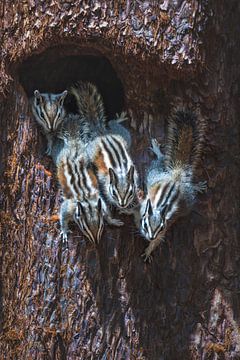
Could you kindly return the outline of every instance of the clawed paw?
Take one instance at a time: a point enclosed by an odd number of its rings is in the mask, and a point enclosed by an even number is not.
[[[147,251],[147,248],[141,256],[143,258],[144,262],[151,263],[152,263],[153,258],[152,257]]]
[[[197,184],[198,191],[199,193],[203,193],[206,192],[207,188],[207,181],[202,181]]]
[[[152,138],[151,140],[151,144],[154,149],[154,146],[159,147],[160,145],[157,140],[156,138]]]
[[[68,234],[73,232],[69,230],[66,231],[62,230],[60,234],[61,236],[62,243],[67,249],[68,245]]]
[[[129,209],[121,209],[123,210],[119,210],[119,214],[124,215],[132,215],[133,213],[133,211]]]
[[[111,225],[113,225],[119,227],[123,226],[124,224],[125,223],[118,219],[111,219]]]
[[[111,226],[115,226],[119,227],[124,225],[124,223],[119,219],[115,219],[108,216],[105,218],[105,219],[107,223]]]
[[[155,153],[159,151],[160,145],[156,139],[154,138],[152,138],[151,141],[151,145],[149,149],[150,150]]]

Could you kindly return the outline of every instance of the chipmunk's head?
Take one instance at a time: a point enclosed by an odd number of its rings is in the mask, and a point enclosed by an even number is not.
[[[157,239],[164,231],[166,227],[166,223],[164,215],[163,215],[159,209],[153,207],[149,198],[147,201],[142,203],[141,209],[140,230],[142,235],[149,241],[151,241]]]
[[[114,170],[111,167],[109,170],[110,181],[109,188],[109,193],[111,197],[112,201],[112,202],[116,207],[121,208],[125,208],[129,206],[133,201],[136,195],[137,187],[136,181],[135,170],[134,166],[132,165],[127,173],[128,174],[116,174]]]
[[[104,226],[104,217],[103,204],[100,198],[96,201],[89,201],[77,202],[76,210],[74,215],[74,219],[77,224],[84,235],[94,244],[99,242],[101,238]]]
[[[34,92],[34,97],[32,103],[32,107],[33,113],[37,121],[43,128],[46,133],[50,132],[55,131],[63,120],[65,115],[64,105],[64,100],[67,94],[67,90],[59,94],[41,93],[36,89]]]

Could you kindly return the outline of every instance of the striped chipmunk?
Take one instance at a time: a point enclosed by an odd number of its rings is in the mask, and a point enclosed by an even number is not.
[[[94,126],[93,119],[87,119],[79,114],[67,113],[64,107],[64,101],[68,93],[68,89],[59,94],[45,93],[41,93],[37,90],[34,91],[34,96],[31,100],[32,110],[36,120],[41,127],[47,139],[48,145],[46,153],[52,157],[56,163],[56,158],[61,147],[65,144],[65,146],[75,146],[76,141],[80,140],[87,144],[94,136]]]
[[[63,241],[67,242],[68,227],[69,221],[74,220],[78,225],[83,234],[92,242],[99,242],[103,228],[103,220],[105,220],[111,225],[120,226],[124,224],[118,219],[113,219],[104,201],[100,196],[97,179],[91,168],[91,164],[88,162],[85,150],[85,144],[91,137],[91,127],[86,119],[74,114],[66,114],[63,105],[64,99],[67,94],[66,90],[61,94],[41,94],[37,91],[34,92],[34,98],[32,101],[33,112],[37,121],[41,126],[48,140],[48,152],[52,157],[57,167],[57,174],[60,186],[62,188],[64,200],[61,206],[60,215],[60,222]]]
[[[138,182],[138,175],[130,155],[129,149],[131,142],[131,136],[127,129],[120,124],[127,119],[125,113],[120,114],[116,119],[107,122],[102,98],[95,85],[88,83],[80,83],[70,89],[70,92],[75,96],[78,106],[80,117],[86,119],[87,123],[91,125],[91,131],[88,130],[84,133],[91,133],[91,138],[86,147],[86,151],[88,154],[89,161],[91,161],[99,182],[102,196],[108,203],[114,205],[123,212],[129,207],[134,206],[137,198]]]
[[[143,255],[144,261],[151,260],[151,254],[164,238],[167,231],[170,227],[179,217],[187,214],[191,209],[196,200],[197,194],[205,190],[206,186],[205,182],[194,183],[194,177],[195,171],[199,163],[202,152],[204,133],[204,122],[200,122],[195,114],[189,111],[175,109],[168,123],[168,132],[165,157],[161,152],[159,145],[154,138],[151,142],[151,149],[157,158],[152,162],[146,174],[146,195],[141,203],[139,213],[135,215],[135,219],[142,235],[150,242]]]
[[[47,139],[48,143],[46,154],[51,155],[53,142],[54,137],[55,137],[59,127],[62,123],[66,115],[64,107],[64,101],[67,94],[67,90],[66,90],[59,94],[45,93],[41,93],[35,89],[33,98],[31,98],[32,111],[34,115],[36,120],[41,127]]]
[[[67,243],[69,228],[68,226],[69,222],[73,220],[78,226],[82,233],[93,243],[98,243],[101,237],[104,225],[104,221],[111,225],[120,226],[124,224],[119,220],[112,218],[109,210],[106,205],[105,201],[101,198],[97,178],[90,163],[86,160],[85,148],[85,144],[78,139],[73,138],[67,142],[70,146],[64,145],[56,159],[57,171],[57,176],[63,192],[64,201],[61,205],[60,214],[60,219],[61,231],[63,242]],[[65,131],[65,137],[67,132]]]

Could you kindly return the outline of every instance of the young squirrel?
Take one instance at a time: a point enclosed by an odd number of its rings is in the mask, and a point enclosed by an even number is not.
[[[105,220],[111,225],[120,226],[124,224],[118,219],[113,219],[109,210],[104,200],[100,195],[97,178],[92,169],[91,164],[87,162],[84,152],[84,144],[80,141],[70,146],[64,146],[59,153],[56,159],[57,172],[57,176],[63,192],[64,201],[61,206],[60,215],[61,234],[64,242],[67,242],[67,237],[69,230],[68,225],[71,220],[75,221],[84,235],[93,243],[98,243],[101,237]]]
[[[166,151],[165,157],[161,152],[158,144],[156,140],[152,139],[152,150],[157,158],[151,164],[147,172],[146,182],[147,192],[145,197],[141,202],[139,213],[134,216],[142,235],[150,242],[143,255],[145,261],[150,260],[152,251],[159,245],[170,226],[181,216],[183,216],[190,211],[196,199],[197,194],[205,189],[206,186],[204,182],[194,183],[194,172],[199,163],[202,152],[204,129],[204,123],[199,123],[195,114],[184,110],[175,110],[168,123],[168,131]]]
[[[120,135],[114,134],[108,134],[110,135],[101,136],[96,138],[87,146],[86,151],[94,167],[105,199],[111,204],[112,204],[118,208],[123,212],[135,201],[138,188],[138,177],[137,172],[128,151],[126,142]]]
[[[66,92],[58,95],[48,94],[41,94],[35,91],[34,114],[44,130],[49,142],[48,150],[57,166],[58,180],[63,190],[64,200],[61,207],[60,220],[63,240],[67,242],[68,224],[71,219],[77,223],[84,234],[92,241],[98,241],[102,230],[103,218],[111,225],[120,226],[124,224],[119,220],[112,218],[110,210],[106,203],[106,199],[122,208],[128,207],[135,198],[137,186],[137,174],[129,154],[127,142],[130,138],[130,134],[120,123],[127,119],[124,113],[107,124],[104,112],[104,107],[101,96],[94,85],[86,83],[70,89],[77,100],[79,114],[66,114],[63,107],[63,102]],[[43,109],[48,108],[47,112]]]
[[[45,93],[41,93],[37,90],[34,91],[34,96],[31,100],[32,110],[36,120],[41,127],[47,139],[48,143],[46,154],[51,155],[52,147],[53,143],[53,139],[56,135],[59,127],[62,123],[65,117],[66,113],[64,107],[64,100],[67,94],[67,90],[66,90],[59,94]]]
[[[127,129],[119,124],[127,119],[125,113],[120,114],[117,118],[108,122],[106,120],[103,101],[95,85],[88,83],[78,83],[77,85],[70,88],[70,92],[74,95],[76,99],[80,118],[85,121],[82,139],[87,144],[86,149],[89,160],[93,165],[99,181],[103,196],[107,201],[123,211],[130,206],[136,199],[136,194],[138,187],[138,175],[132,160],[130,156],[129,149],[131,141],[131,136]]]
[[[67,139],[66,132],[69,139],[80,138],[84,143],[88,143],[97,136],[110,132],[120,134],[130,145],[131,141],[131,137],[127,129],[123,127],[120,123],[126,121],[127,119],[126,113],[123,112],[114,119],[107,122],[102,98],[95,85],[90,83],[80,82],[75,86],[73,86],[69,89],[59,94],[45,93],[41,93],[37,90],[34,91],[34,96],[31,100],[32,110],[36,120],[41,127],[47,139],[48,143],[46,154],[53,157],[57,154],[52,154],[53,139],[55,143],[59,139]],[[68,93],[68,92],[74,96],[76,100],[79,114],[66,113],[64,106],[64,101]],[[58,141],[58,145],[61,146],[61,141]]]

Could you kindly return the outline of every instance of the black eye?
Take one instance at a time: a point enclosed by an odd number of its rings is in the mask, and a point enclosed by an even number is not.
[[[40,117],[43,118],[44,118],[44,115],[41,109],[40,112]]]

